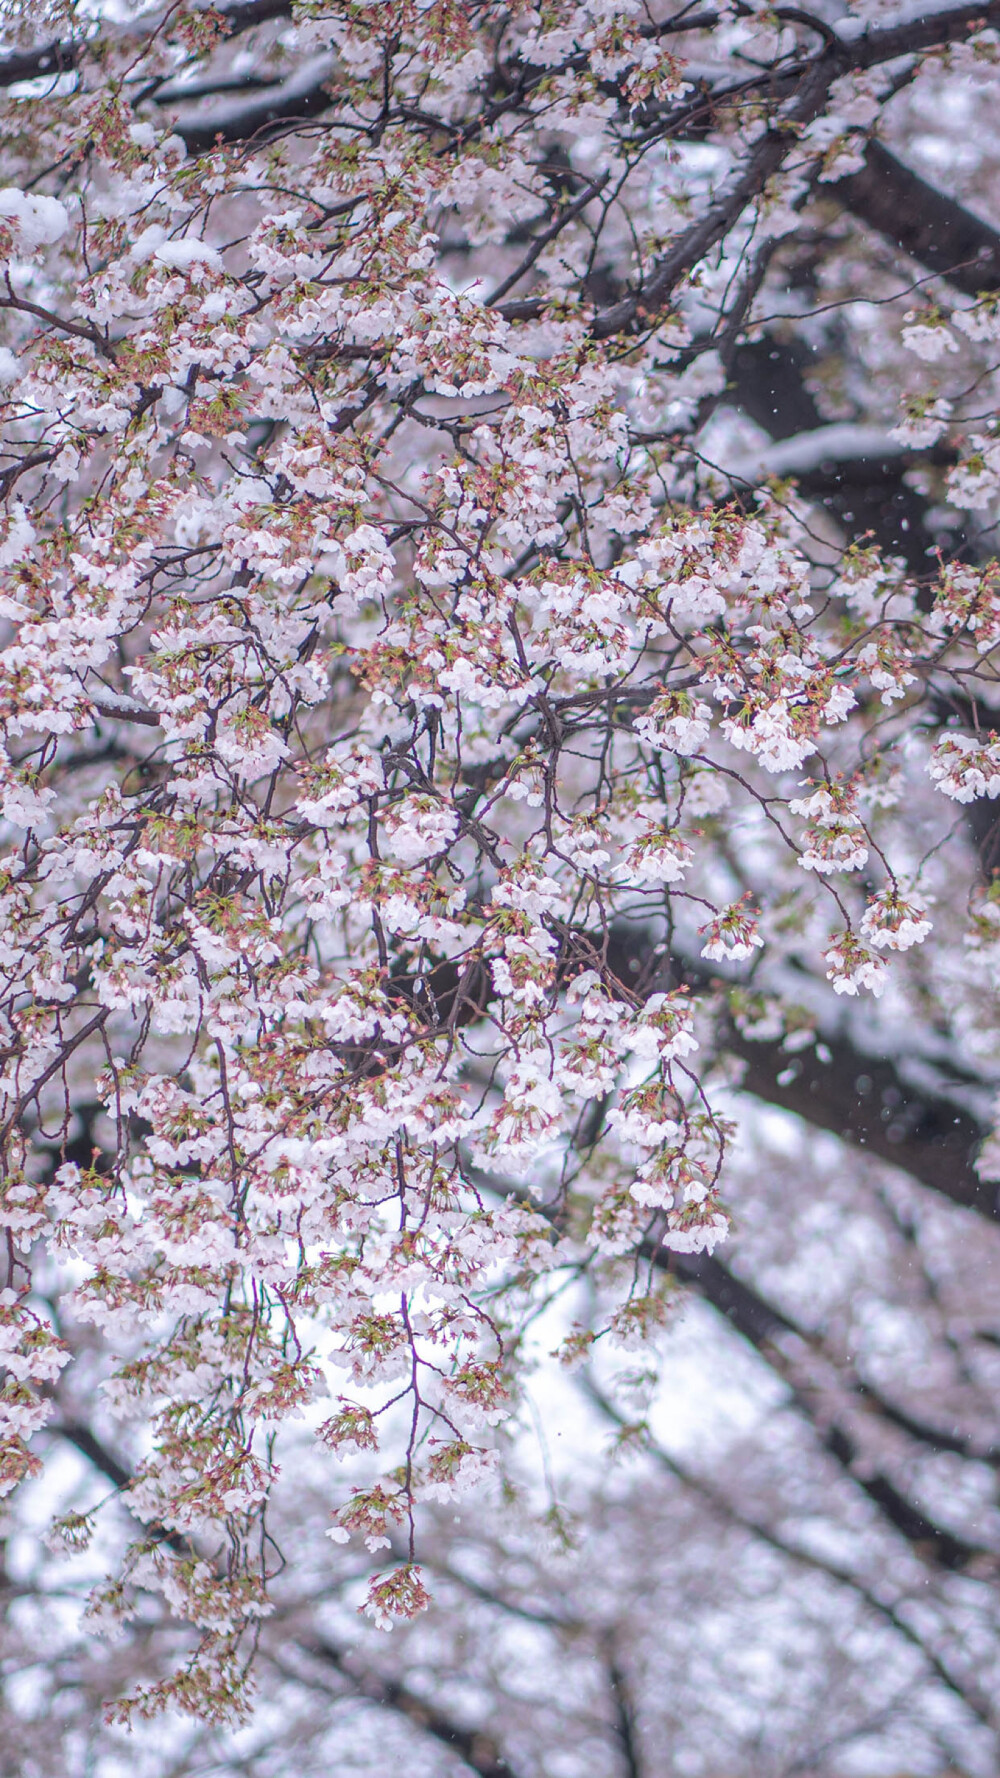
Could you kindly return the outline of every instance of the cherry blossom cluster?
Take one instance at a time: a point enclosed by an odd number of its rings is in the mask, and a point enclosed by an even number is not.
[[[424,1609],[418,1513],[493,1474],[518,1394],[522,1329],[566,1276],[600,1275],[614,1299],[601,1335],[631,1351],[663,1323],[657,1259],[711,1249],[725,1234],[726,1086],[699,1064],[726,993],[795,947],[837,994],[877,993],[932,927],[921,859],[897,835],[893,773],[910,759],[957,803],[998,794],[1000,752],[972,723],[915,741],[912,712],[990,672],[1000,617],[995,569],[934,567],[920,583],[876,551],[817,552],[805,507],[778,484],[729,498],[692,466],[691,433],[724,385],[725,291],[821,183],[850,171],[878,104],[879,23],[827,37],[723,8],[707,22],[621,0],[523,6],[323,0],[296,8],[181,9],[94,28],[71,75],[28,81],[0,195],[2,482],[0,622],[3,1220],[10,1261],[0,1304],[2,1487],[27,1476],[66,1355],[31,1278],[39,1254],[73,1278],[72,1314],[102,1341],[108,1409],[144,1429],[126,1501],[140,1529],[121,1569],[91,1601],[95,1627],[127,1622],[146,1588],[198,1631],[191,1661],[123,1710],[178,1706],[215,1717],[245,1708],[254,1629],[268,1608],[267,1502],[280,1477],[280,1423],[304,1415],[330,1454],[331,1536],[393,1559],[373,1576],[366,1609],[380,1627]],[[790,71],[750,83],[711,168],[671,134],[703,81],[755,63]],[[996,342],[995,301],[947,315],[927,308],[899,321],[900,349],[929,367]],[[294,83],[286,110],[241,126],[223,78],[252,29],[263,74]],[[958,440],[950,492],[973,508],[996,500],[1000,447],[989,428]],[[954,412],[948,396],[916,387],[903,424],[909,441],[938,438]]]

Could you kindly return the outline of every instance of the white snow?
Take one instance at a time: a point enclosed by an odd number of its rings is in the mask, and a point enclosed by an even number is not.
[[[15,225],[22,245],[28,249],[54,243],[65,233],[69,225],[69,217],[65,207],[59,200],[43,195],[28,194],[16,188],[1,188],[0,193],[0,218]]]

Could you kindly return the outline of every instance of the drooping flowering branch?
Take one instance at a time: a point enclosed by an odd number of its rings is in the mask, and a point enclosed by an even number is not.
[[[408,1561],[373,1581],[367,1609],[380,1625],[423,1609],[418,1509],[478,1482],[497,1462],[496,1427],[516,1408],[521,1330],[560,1278],[601,1266],[621,1287],[603,1333],[630,1347],[663,1319],[655,1255],[709,1251],[728,1227],[721,1191],[729,1125],[689,982],[629,981],[616,967],[621,931],[641,929],[656,952],[764,974],[781,1030],[791,963],[848,997],[885,988],[900,954],[929,936],[935,841],[917,852],[896,811],[914,770],[961,804],[996,792],[995,735],[920,736],[924,693],[994,686],[996,570],[975,560],[914,574],[870,548],[818,547],[804,502],[779,483],[752,499],[731,497],[698,439],[726,379],[712,348],[748,329],[775,250],[806,204],[853,164],[883,93],[876,70],[932,49],[990,58],[993,39],[963,41],[992,8],[852,31],[772,17],[644,18],[626,6],[532,10],[444,4],[172,11],[9,61],[19,92],[0,207],[3,413],[0,714],[4,1224],[11,1234],[3,1314],[5,1485],[25,1475],[65,1353],[29,1291],[28,1256],[46,1250],[75,1272],[74,1313],[106,1339],[109,1397],[150,1432],[127,1501],[147,1531],[94,1604],[95,1619],[127,1619],[135,1587],[157,1590],[202,1636],[191,1665],[138,1701],[218,1714],[243,1707],[254,1628],[267,1608],[266,1504],[277,1475],[274,1428],[307,1413],[331,1452],[384,1452],[385,1467],[335,1506],[334,1534],[382,1551],[402,1527]],[[947,489],[956,506],[992,511],[1000,464],[991,427],[915,369],[953,359],[970,387],[994,376],[995,301],[987,294],[951,314],[935,304],[893,322],[915,376],[902,425],[915,445],[953,431]],[[262,26],[259,73],[273,98],[224,97],[247,78],[236,36]],[[683,149],[708,90],[719,136],[712,161]],[[762,73],[734,78],[749,33]],[[87,1107],[93,1154],[74,1153]]]

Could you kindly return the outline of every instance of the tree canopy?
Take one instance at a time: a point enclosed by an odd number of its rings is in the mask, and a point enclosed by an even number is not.
[[[748,1342],[846,1490],[946,1586],[994,1586],[1000,1533],[956,1522],[898,1455],[899,1438],[995,1470],[996,1375],[940,1282],[906,1283],[935,1325],[930,1404],[852,1370],[852,1338],[824,1343],[808,1312],[825,1290],[816,1230],[846,1143],[856,1226],[954,1268],[987,1322],[1000,1158],[991,1115],[998,1076],[1000,577],[1000,278],[997,0],[984,5],[767,7],[630,0],[302,0],[149,9],[52,3],[4,9],[0,55],[0,903],[1,1488],[36,1519],[42,1462],[74,1447],[94,1473],[47,1535],[86,1567],[101,1552],[84,1631],[124,1637],[107,1681],[116,1723],[176,1707],[212,1724],[243,1720],[281,1587],[337,1570],[377,1628],[450,1612],[449,1502],[487,1525],[513,1483],[535,1380],[575,1369],[586,1410],[685,1498],[698,1488],[629,1393],[700,1295]],[[895,1635],[995,1761],[997,1710],[984,1686],[875,1579],[767,1524],[771,1558],[817,1565]],[[367,1669],[358,1694],[414,1720],[486,1778],[513,1773],[502,1746]],[[767,1515],[708,1486],[700,1510],[759,1538]],[[616,1656],[607,1656],[622,1756],[642,1768]],[[726,1265],[733,1228],[739,1250],[787,1267],[787,1291]],[[299,1645],[344,1680],[348,1655],[312,1625]],[[890,1444],[871,1448],[854,1421],[861,1396]],[[795,1254],[809,1252],[812,1282],[796,1302]]]

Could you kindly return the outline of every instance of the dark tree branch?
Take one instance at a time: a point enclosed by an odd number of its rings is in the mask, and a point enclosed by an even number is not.
[[[89,1427],[80,1422],[62,1420],[46,1426],[46,1431],[64,1439],[71,1444],[102,1474],[120,1491],[130,1486],[134,1478],[131,1473],[118,1459],[94,1434]]]
[[[45,1431],[54,1436],[62,1438],[75,1447],[97,1471],[105,1476],[120,1494],[132,1486],[135,1476],[84,1423],[74,1420],[61,1420],[47,1424]],[[193,1551],[190,1539],[175,1531],[169,1531],[155,1523],[148,1528],[157,1541],[166,1545],[181,1557],[189,1557]]]
[[[77,68],[85,47],[83,43],[71,41],[47,43],[39,49],[17,52],[0,59],[0,88],[5,88],[18,83],[45,76],[56,76]]]
[[[800,491],[832,514],[850,539],[868,538],[887,553],[902,556],[913,573],[926,576],[939,541],[926,522],[931,500],[907,483],[907,472],[919,466],[954,459],[939,448],[912,452],[902,448],[884,456],[831,456],[813,466],[789,471]],[[731,391],[741,409],[780,441],[820,430],[827,424],[819,413],[803,379],[805,351],[795,342],[777,343],[770,335],[740,347],[733,356]]]
[[[992,1468],[1000,1468],[1000,1446],[985,1444],[970,1436],[928,1423],[888,1399],[870,1384],[855,1379],[852,1386],[861,1400],[869,1402],[880,1417],[918,1443],[935,1452],[958,1455],[972,1462],[980,1462]]]
[[[624,1778],[643,1778],[643,1769],[637,1736],[635,1712],[629,1685],[615,1649],[613,1636],[607,1638],[606,1667],[613,1704],[616,1736],[621,1750]]]
[[[806,377],[815,357],[799,339],[779,340],[768,333],[758,340],[741,343],[731,357],[732,386],[740,407],[749,417],[776,441],[820,429],[826,422],[806,384]]]
[[[657,1254],[657,1261],[695,1287],[762,1356],[788,1387],[795,1408],[813,1428],[822,1446],[898,1535],[902,1536],[924,1564],[953,1573],[979,1569],[985,1563],[1000,1565],[998,1554],[973,1544],[926,1516],[903,1492],[884,1470],[869,1465],[849,1428],[817,1411],[814,1394],[806,1382],[809,1357],[809,1338],[750,1286],[738,1279],[713,1255]]]
[[[845,1035],[824,1030],[819,1033],[828,1061],[812,1048],[790,1056],[780,1040],[750,1038],[728,1021],[720,1033],[721,1046],[744,1061],[742,1088],[908,1173],[913,1179],[959,1205],[993,1220],[1000,1218],[998,1184],[980,1179],[973,1166],[974,1157],[989,1130],[944,1091],[907,1076],[906,1061],[895,1062],[864,1052]],[[706,992],[714,978],[700,958],[661,955],[647,930],[618,926],[612,931],[607,960],[609,972],[632,991],[647,994],[671,986],[686,985],[694,992]],[[967,1076],[960,1084],[993,1092],[992,1083]]]
[[[729,232],[745,208],[760,193],[798,143],[797,132],[821,113],[832,82],[850,63],[838,45],[817,58],[801,85],[799,96],[784,117],[764,134],[749,156],[743,172],[711,203],[702,219],[679,237],[675,245],[658,260],[636,291],[594,316],[591,329],[595,339],[606,339],[653,323],[682,278]],[[546,307],[544,297],[500,305],[499,312],[511,319],[534,318]]]
[[[532,238],[530,247],[520,263],[487,298],[487,307],[497,304],[504,295],[517,284],[535,262],[545,248],[604,188],[610,175],[605,172],[585,186],[576,198],[559,212],[548,227]]]
[[[868,30],[852,44],[852,66],[862,68],[869,68],[903,57],[913,55],[966,38],[974,29],[996,23],[1000,17],[1000,0],[988,0],[984,5],[973,0],[970,4],[939,10],[899,25]]]
[[[215,9],[227,25],[227,36],[231,38],[264,23],[290,16],[292,11],[291,0],[237,0],[231,5],[220,4]]]
[[[491,1737],[479,1730],[463,1727],[434,1705],[421,1698],[402,1683],[367,1672],[357,1672],[348,1664],[346,1653],[325,1636],[298,1639],[303,1652],[332,1667],[346,1680],[355,1694],[375,1704],[398,1712],[414,1726],[446,1747],[480,1778],[518,1778],[516,1773]]]
[[[174,125],[174,131],[184,142],[189,154],[196,155],[208,152],[218,143],[230,145],[246,141],[260,142],[268,139],[272,133],[300,122],[304,123],[318,116],[331,105],[328,77],[309,87],[289,95],[274,90],[269,98],[262,98],[225,117],[204,124]]]
[[[831,192],[866,225],[889,240],[930,271],[941,275],[970,297],[1000,287],[1000,233],[913,172],[876,140],[868,145],[864,168],[831,186]]]
[[[914,1179],[957,1204],[994,1220],[1000,1216],[997,1183],[980,1179],[972,1163],[987,1131],[952,1099],[909,1082],[902,1066],[866,1054],[844,1037],[822,1036],[831,1060],[823,1061],[812,1049],[790,1058],[778,1042],[755,1041],[732,1029],[725,1035],[724,1044],[745,1062],[743,1088],[907,1172]]]
[[[16,52],[0,59],[0,89],[34,79],[69,72],[76,68],[84,57],[88,46],[87,38],[51,42],[34,49]],[[216,6],[215,10],[228,25],[228,36],[233,37],[264,22],[291,15],[291,0],[237,0],[237,4]]]

